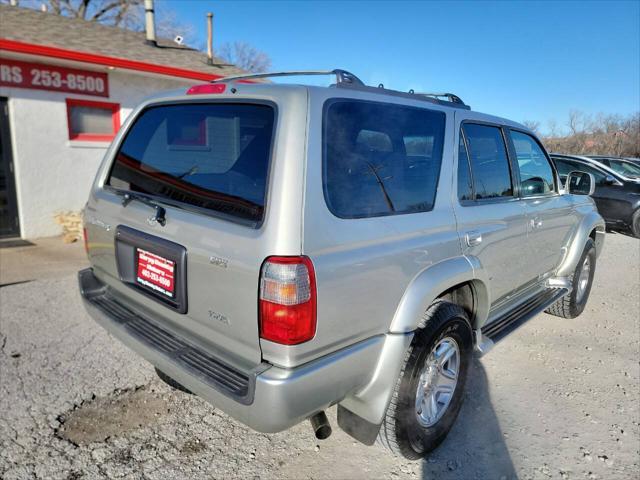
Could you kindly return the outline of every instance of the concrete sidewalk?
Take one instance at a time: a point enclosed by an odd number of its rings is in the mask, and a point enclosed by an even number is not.
[[[69,244],[64,244],[61,237],[52,237],[30,241],[34,245],[14,246],[4,246],[0,242],[0,287],[10,284],[25,282],[34,280],[58,278],[66,276],[88,266],[87,260],[82,241]]]

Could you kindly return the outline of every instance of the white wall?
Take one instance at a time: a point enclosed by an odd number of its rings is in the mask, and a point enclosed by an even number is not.
[[[149,76],[123,71],[109,71],[109,98],[35,90],[0,87],[0,96],[9,98],[9,110],[21,234],[22,238],[36,238],[61,234],[61,228],[52,220],[55,214],[64,211],[77,211],[82,209],[88,197],[90,187],[108,144],[92,142],[73,142],[68,139],[67,117],[65,99],[74,98],[121,103],[120,119],[122,124],[130,112],[142,99],[159,91],[183,87],[202,82]]]

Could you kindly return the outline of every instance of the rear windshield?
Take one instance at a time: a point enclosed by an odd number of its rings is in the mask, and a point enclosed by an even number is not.
[[[268,105],[250,104],[186,104],[151,107],[142,112],[131,127],[116,156],[107,184],[115,188],[142,193],[170,201],[257,223],[263,219],[268,171],[274,120],[274,109]]]
[[[441,112],[397,105],[349,100],[339,100],[329,104],[325,111],[324,126],[324,191],[327,204],[332,213],[341,218],[360,218],[421,212],[433,209],[442,158],[443,141],[445,124],[445,114]]]

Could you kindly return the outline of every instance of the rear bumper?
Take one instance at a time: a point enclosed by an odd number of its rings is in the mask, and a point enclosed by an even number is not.
[[[78,273],[80,291],[85,308],[95,320],[118,339],[165,373],[221,410],[257,431],[269,433],[284,430],[356,392],[370,381],[384,342],[385,335],[373,337],[296,368],[286,369],[276,367],[264,362],[250,371],[239,371],[226,362],[219,352],[205,351],[168,331],[148,317],[120,301],[114,293],[94,275],[90,268]]]

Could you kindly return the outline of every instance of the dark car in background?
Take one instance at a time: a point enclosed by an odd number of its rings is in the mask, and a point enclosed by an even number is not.
[[[590,155],[587,157],[605,165],[621,175],[628,178],[635,179],[640,179],[640,162],[636,159],[632,159],[610,156],[600,156]]]
[[[601,215],[605,220],[608,229],[611,230],[632,233],[636,238],[640,238],[640,180],[621,175],[611,168],[592,158],[580,156],[556,154],[550,154],[563,184],[568,174],[573,171],[580,171],[592,174],[596,182],[595,190],[592,196]]]

